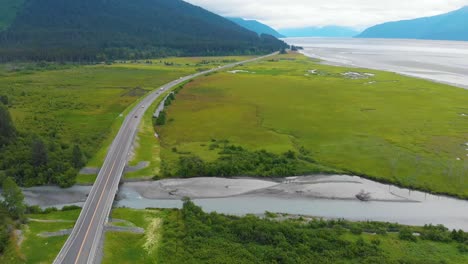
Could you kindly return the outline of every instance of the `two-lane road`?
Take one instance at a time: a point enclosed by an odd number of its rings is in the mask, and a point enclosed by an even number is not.
[[[95,263],[97,250],[103,234],[103,230],[112,206],[125,165],[126,166],[128,155],[142,117],[149,106],[166,91],[186,81],[208,73],[234,67],[238,65],[255,61],[278,54],[274,53],[269,55],[235,63],[187,76],[171,82],[163,86],[152,92],[138,103],[128,115],[112,144],[108,152],[103,165],[85,203],[78,219],[71,234],[53,263],[75,264],[80,263]]]

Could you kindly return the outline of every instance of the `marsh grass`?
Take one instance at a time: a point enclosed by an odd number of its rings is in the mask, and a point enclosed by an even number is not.
[[[172,121],[158,129],[162,141],[161,157],[168,167],[175,168],[182,153],[190,153],[208,161],[217,159],[220,155],[207,149],[212,139],[225,139],[234,144],[253,150],[263,149],[276,153],[283,153],[289,150],[298,151],[301,146],[307,148],[316,162],[344,173],[355,174],[382,181],[432,192],[468,197],[468,153],[463,144],[468,141],[468,118],[459,114],[467,109],[468,90],[387,72],[363,69],[355,69],[323,65],[298,54],[278,55],[275,59],[242,66],[236,69],[248,71],[234,74],[226,72],[201,78],[189,84],[178,94],[177,98],[167,111],[168,117]],[[345,72],[371,73],[362,79],[354,79],[343,76]],[[319,74],[309,74],[310,70],[316,70]]]

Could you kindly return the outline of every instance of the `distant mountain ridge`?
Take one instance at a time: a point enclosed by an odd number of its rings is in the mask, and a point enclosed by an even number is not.
[[[17,10],[17,15],[5,21],[6,29],[0,33],[0,61],[17,60],[59,60],[86,61],[116,59],[120,58],[133,59],[166,56],[173,56],[245,54],[255,54],[272,52],[288,46],[285,43],[271,36],[264,35],[260,36],[222,17],[203,9],[180,0],[25,0],[1,0],[0,11],[7,7],[11,10]]]
[[[369,28],[357,36],[360,38],[391,38],[414,39],[441,40],[449,40],[468,41],[468,5],[460,9],[444,14],[430,17],[426,17],[409,20],[405,20],[380,24]]]
[[[360,33],[358,31],[348,27],[336,26],[325,26],[323,27],[310,27],[300,28],[280,29],[279,32],[283,35],[290,37],[353,37]]]
[[[242,18],[234,17],[225,17],[229,20],[251,31],[255,32],[260,35],[263,34],[267,34],[278,38],[282,38],[286,36],[279,33],[274,29],[267,25],[260,22],[256,20],[247,20]]]

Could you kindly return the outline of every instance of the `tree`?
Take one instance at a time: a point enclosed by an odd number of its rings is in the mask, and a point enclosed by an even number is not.
[[[8,212],[4,206],[4,205],[0,203],[0,254],[2,254],[4,250],[7,246],[9,239],[9,230],[8,223],[9,219]]]
[[[158,117],[156,118],[155,125],[160,126],[164,125],[166,122],[166,115],[165,111],[161,111]]]
[[[21,219],[23,218],[26,207],[24,203],[24,196],[21,190],[11,177],[9,177],[4,180],[3,185],[3,192],[4,202],[5,206],[12,217],[16,219]]]
[[[77,173],[76,172],[73,168],[70,168],[64,172],[61,176],[57,177],[57,182],[61,188],[66,188],[70,187],[74,185],[76,181],[76,177]]]
[[[178,175],[182,177],[188,177],[203,176],[205,173],[205,163],[200,157],[193,155],[190,156],[184,156],[179,158],[179,166]]]
[[[36,168],[47,164],[48,160],[48,155],[46,147],[44,143],[41,139],[35,139],[33,142],[31,152],[32,150],[32,165]]]
[[[16,133],[16,131],[9,112],[7,108],[4,105],[0,104],[0,147],[9,143],[14,137]]]
[[[81,149],[78,145],[76,145],[73,147],[72,154],[72,164],[74,168],[78,169],[82,168],[85,164],[84,163],[83,155]]]
[[[9,104],[9,100],[8,96],[4,95],[0,95],[0,103],[4,103],[2,104],[7,105]]]

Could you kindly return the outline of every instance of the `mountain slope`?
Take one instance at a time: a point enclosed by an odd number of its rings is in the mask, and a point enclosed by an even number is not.
[[[464,40],[468,41],[468,6],[461,9],[448,13],[431,17],[427,17],[410,20],[406,20],[394,22],[390,22],[374,26],[366,30],[361,34],[356,37],[363,38],[393,38],[416,39],[450,40]]]
[[[8,27],[14,19],[16,15],[18,10],[23,6],[24,0],[0,0],[0,31],[1,31]]]
[[[278,32],[288,37],[352,37],[358,34],[359,32],[351,28],[338,26],[327,26],[323,27],[313,27],[299,28],[283,29]]]
[[[125,58],[131,59],[170,55],[207,55],[253,53],[264,53],[280,49],[286,44],[270,36],[259,36],[215,14],[180,0],[26,0],[15,19],[5,31],[0,34],[0,57],[4,60],[18,59],[39,60],[87,60]]]
[[[255,20],[248,20],[241,18],[228,17],[226,18],[237,24],[251,31],[255,32],[260,35],[262,34],[266,34],[279,38],[285,37],[279,33],[274,29],[267,25],[259,22]]]

